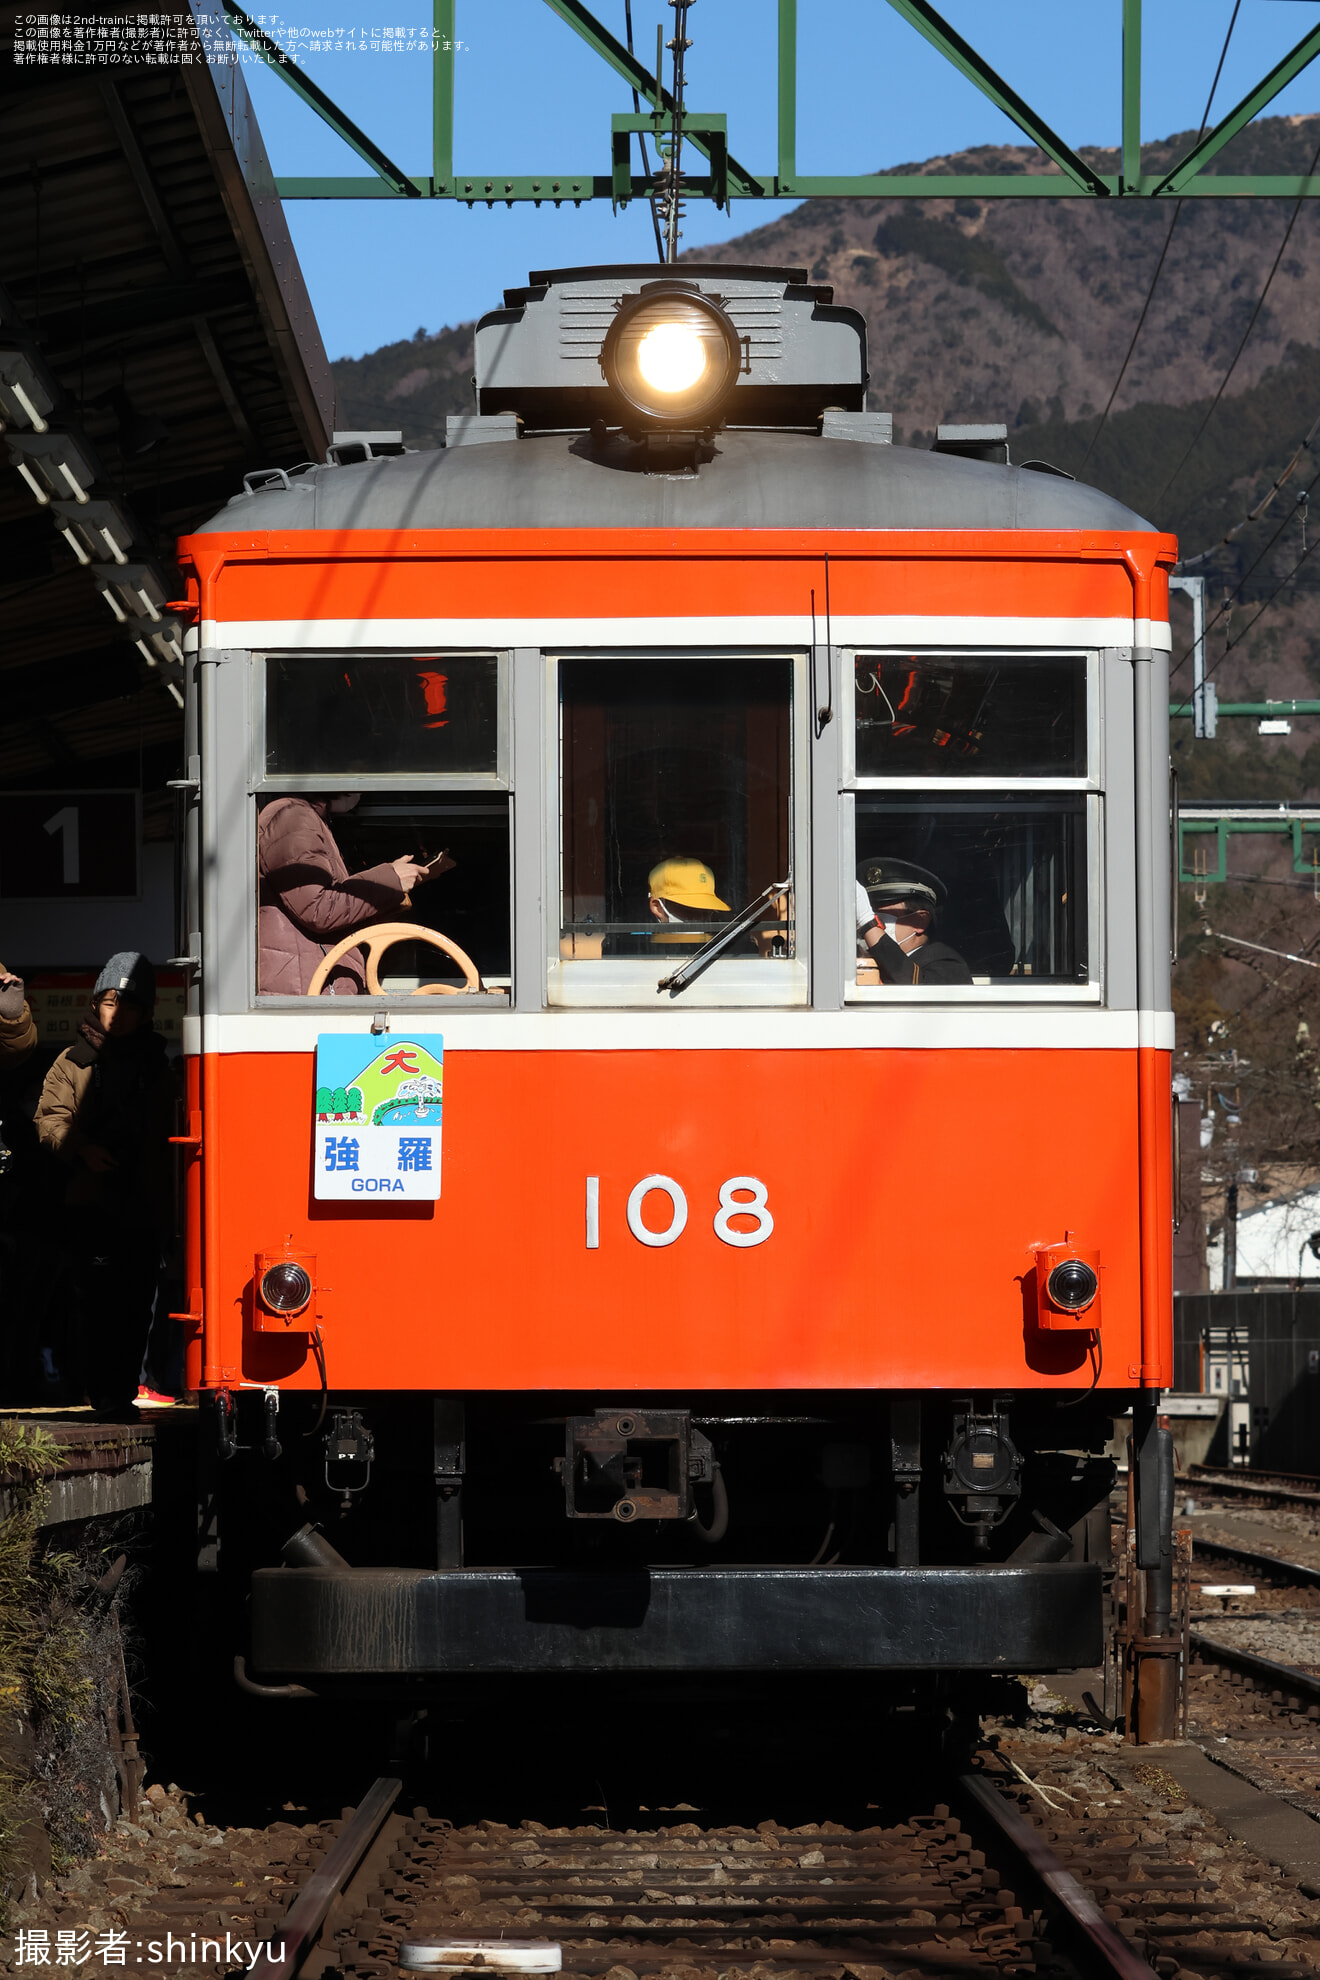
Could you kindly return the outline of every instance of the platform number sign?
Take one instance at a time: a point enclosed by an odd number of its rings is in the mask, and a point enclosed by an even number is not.
[[[136,898],[139,894],[139,794],[133,790],[113,791],[53,791],[0,793],[0,899],[51,899],[58,900]]]
[[[313,1115],[313,1194],[317,1199],[381,1202],[439,1199],[441,1192],[441,1147],[443,1104],[443,1038],[440,1034],[406,1036],[357,1034],[320,1034],[317,1047]]]

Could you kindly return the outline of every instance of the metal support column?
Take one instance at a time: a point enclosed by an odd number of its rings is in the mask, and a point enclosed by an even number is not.
[[[437,1566],[442,1569],[457,1569],[463,1566],[462,1486],[465,1469],[465,1408],[461,1401],[451,1398],[436,1398],[434,1406],[434,1478],[436,1497]]]
[[[1142,1629],[1134,1639],[1133,1727],[1136,1743],[1147,1744],[1176,1738],[1182,1638],[1173,1627],[1173,1523],[1175,1460],[1172,1433],[1159,1422],[1156,1397],[1142,1397],[1135,1403],[1130,1465],[1135,1485],[1136,1565],[1144,1574]],[[1135,1580],[1129,1590],[1129,1601],[1135,1600]]]
[[[919,1565],[919,1540],[922,1406],[919,1397],[894,1397],[890,1403],[891,1468],[894,1492],[893,1507],[893,1551],[895,1567],[914,1567]]]
[[[432,195],[447,193],[452,186],[454,120],[456,0],[433,0]]]
[[[1142,0],[1123,0],[1122,79],[1122,124],[1121,189],[1126,192],[1139,192],[1141,180],[1141,138]]]

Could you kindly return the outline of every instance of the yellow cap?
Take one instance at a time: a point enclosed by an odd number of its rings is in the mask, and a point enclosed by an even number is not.
[[[660,862],[649,874],[649,896],[694,909],[712,909],[728,913],[728,905],[715,895],[713,872],[699,860],[684,858],[673,858]]]

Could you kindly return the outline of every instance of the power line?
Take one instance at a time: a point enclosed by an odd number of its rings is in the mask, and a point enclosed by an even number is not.
[[[1213,666],[1207,669],[1203,679],[1208,681],[1221,664],[1267,611],[1320,545],[1320,535],[1317,535],[1297,560],[1293,567],[1279,583],[1269,597],[1238,634],[1227,641],[1223,652]],[[1192,705],[1189,697],[1173,713],[1180,714]]]
[[[1285,515],[1272,536],[1243,574],[1237,584],[1202,630],[1202,641],[1230,608],[1252,575],[1276,544],[1291,520],[1290,516]],[[1197,642],[1193,641],[1170,672],[1176,674],[1191,656]],[[1297,499],[1307,498],[1320,480],[1320,472],[1316,474]]]
[[[1194,451],[1222,399],[1223,395],[1261,312],[1304,202],[1305,195],[1300,193],[1266,281],[1238,347],[1210,406],[1185,452],[1157,495],[1153,506],[1158,506]],[[1312,177],[1320,160],[1320,143],[1318,143],[1306,176]]]
[[[1147,316],[1184,203],[1183,198],[1178,199],[1138,320],[1114,385],[1095,431],[1088,445],[1079,470],[1079,475],[1084,471],[1105,426],[1135,349]],[[1234,6],[1196,140],[1198,145],[1204,134],[1242,1],[1236,0]]]
[[[1320,427],[1320,414],[1314,421],[1290,458],[1260,502],[1233,526],[1213,545],[1192,557],[1180,559],[1178,568],[1181,572],[1204,561],[1221,548],[1231,543],[1244,528],[1260,519],[1276,495],[1290,478],[1303,453],[1309,450],[1312,441]],[[1312,482],[1297,500],[1302,501],[1309,493]]]

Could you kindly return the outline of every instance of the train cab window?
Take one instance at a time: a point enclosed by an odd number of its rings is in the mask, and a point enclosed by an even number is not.
[[[888,938],[868,944],[864,931],[857,943],[856,995],[864,1000],[891,994],[893,986],[991,986],[1010,991],[1023,985],[1087,986],[1089,974],[1087,843],[1088,808],[1095,801],[1080,793],[877,796],[858,792],[855,803],[859,921],[865,893]]]
[[[705,656],[568,657],[559,661],[559,836],[561,896],[558,954],[550,959],[550,1002],[563,1005],[635,1004],[649,1008],[806,1003],[808,974],[799,953],[793,880],[794,807],[793,661],[786,657]],[[678,994],[660,997],[657,985],[681,972]],[[727,946],[705,959],[705,944],[732,930]]]
[[[855,661],[855,766],[857,777],[1068,778],[1087,774],[1086,660],[1070,657],[862,654]]]
[[[343,941],[346,951],[331,967],[317,995],[349,995],[370,992],[373,967],[383,995],[433,991],[477,996],[483,1008],[508,1007],[511,978],[511,919],[509,798],[499,793],[398,789],[337,792],[329,778],[320,793],[288,792],[262,796],[258,819],[258,993],[287,996],[308,995],[324,962]],[[382,937],[372,944],[373,927],[418,930],[384,947]]]
[[[269,657],[265,663],[265,769],[268,775],[361,775],[400,773],[495,777],[499,753],[499,663],[495,655],[298,655]]]

